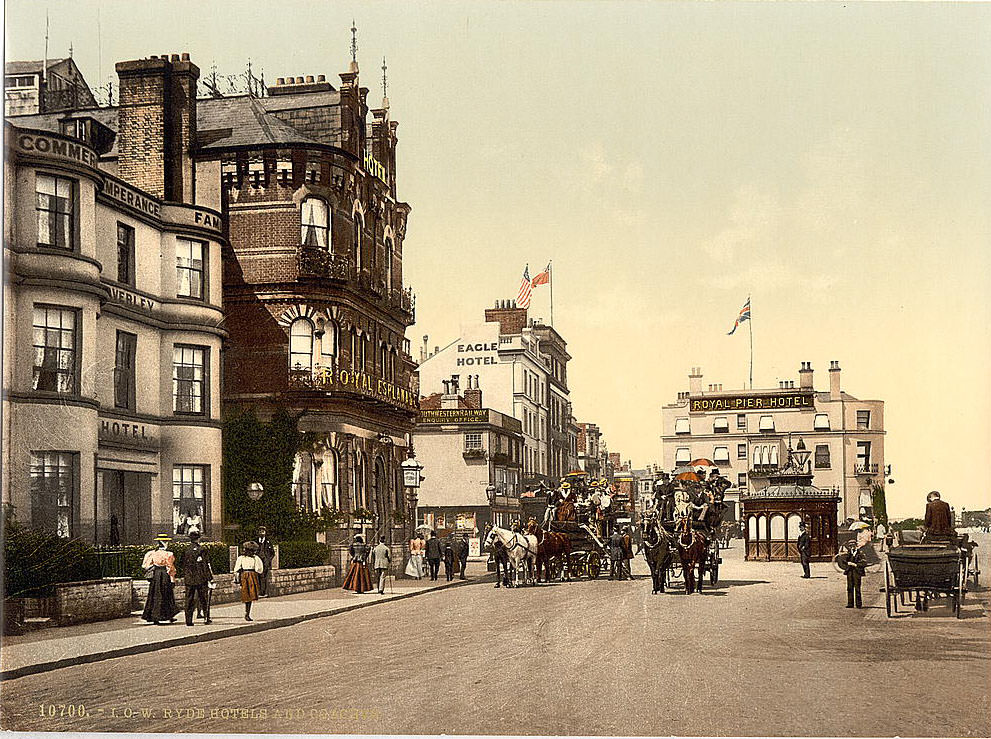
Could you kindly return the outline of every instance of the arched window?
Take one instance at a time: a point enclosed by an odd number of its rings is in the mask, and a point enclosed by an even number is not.
[[[324,332],[321,342],[321,364],[327,367],[332,366],[339,353],[340,347],[340,329],[336,322],[332,321],[328,321],[324,326]]]
[[[388,484],[384,462],[380,456],[375,459],[373,475],[373,482],[374,504],[376,510],[383,516],[387,512],[382,508],[387,505],[388,498],[387,494]]]
[[[748,540],[755,541],[759,540],[759,534],[757,518],[754,516],[748,516]]]
[[[355,508],[362,508],[367,509],[367,502],[365,494],[365,471],[363,453],[359,451],[354,453],[353,458],[352,491],[352,498]]]
[[[335,449],[327,449],[324,453],[320,473],[319,482],[320,488],[318,506],[333,509],[340,509],[340,503],[338,486],[339,472],[339,458]]]
[[[389,352],[387,346],[383,343],[380,347],[380,371],[383,378],[391,381],[391,377],[389,371]]]
[[[787,529],[786,533],[788,541],[797,541],[800,532],[799,525],[802,521],[802,517],[796,513],[792,513],[788,516],[787,523]]]
[[[329,248],[330,243],[329,234],[329,211],[327,203],[322,199],[310,196],[303,200],[301,206],[301,243],[306,246]]]
[[[394,250],[392,238],[385,238],[385,277],[386,291],[391,294],[393,287],[393,268]]]
[[[362,238],[362,234],[364,226],[363,218],[359,212],[355,211],[353,214],[353,243],[355,264],[357,272],[360,274],[362,263],[362,255],[363,251]]]
[[[299,508],[305,510],[311,504],[313,488],[313,460],[312,455],[306,452],[299,452],[295,455],[294,462],[292,484],[294,499]]]
[[[289,357],[291,370],[312,371],[313,353],[313,324],[306,318],[297,318],[290,326]]]
[[[785,539],[785,519],[783,515],[773,515],[770,520],[770,539],[777,541],[781,541]]]

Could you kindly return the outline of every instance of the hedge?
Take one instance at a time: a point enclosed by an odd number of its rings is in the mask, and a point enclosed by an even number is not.
[[[328,545],[314,541],[287,541],[279,543],[279,565],[281,569],[295,569],[305,567],[326,565],[329,561],[331,549]]]

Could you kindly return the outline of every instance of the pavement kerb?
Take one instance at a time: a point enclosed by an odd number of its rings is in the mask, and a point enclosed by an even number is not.
[[[489,580],[494,577],[493,573],[486,573],[473,579],[453,581],[411,592],[394,595],[385,599],[369,599],[365,601],[296,616],[280,618],[204,633],[191,633],[183,636],[150,643],[129,646],[97,653],[88,654],[24,666],[0,673],[0,682],[35,674],[44,673],[76,665],[97,662],[115,658],[152,652],[172,647],[205,642],[295,625],[305,621],[332,616],[387,603]]]

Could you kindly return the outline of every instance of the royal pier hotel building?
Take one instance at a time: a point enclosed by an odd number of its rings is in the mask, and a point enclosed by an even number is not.
[[[679,392],[676,401],[662,407],[662,469],[671,470],[701,457],[713,461],[734,486],[726,494],[734,516],[738,515],[740,496],[767,487],[769,475],[785,466],[789,442],[794,448],[801,439],[811,454],[810,460],[816,488],[836,491],[840,498],[838,516],[842,520],[871,514],[873,486],[884,480],[884,401],[859,399],[842,390],[840,363],[832,361],[828,370],[829,390],[815,390],[811,362],[800,363],[798,387],[793,380],[783,380],[773,389],[725,390],[718,383],[704,386],[701,368],[693,368],[689,376],[689,391]]]

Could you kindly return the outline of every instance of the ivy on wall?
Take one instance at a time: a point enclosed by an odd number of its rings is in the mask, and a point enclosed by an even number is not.
[[[298,430],[298,416],[294,416],[284,409],[277,410],[270,421],[261,421],[250,408],[224,421],[223,439],[225,540],[234,542],[255,538],[258,527],[264,525],[273,540],[311,540],[316,529],[311,517],[298,509],[292,489],[292,477],[295,455],[301,449],[313,443],[308,434]],[[248,497],[249,484],[262,483],[265,492],[257,502]]]

